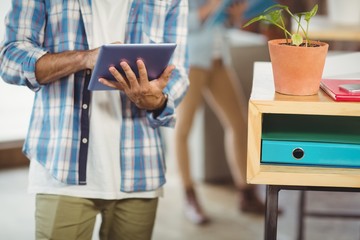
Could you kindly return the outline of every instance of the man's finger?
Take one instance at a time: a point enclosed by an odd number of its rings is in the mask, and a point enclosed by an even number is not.
[[[171,76],[172,72],[175,68],[175,66],[174,65],[170,65],[166,67],[166,68],[160,77],[159,80],[163,88],[164,87],[167,85],[167,84]]]
[[[99,82],[107,86],[115,89],[124,90],[124,89],[120,83],[115,81],[110,81],[108,80],[103,78],[99,78]]]
[[[113,75],[116,80],[120,85],[123,89],[129,89],[130,87],[126,80],[124,78],[116,68],[112,66],[112,67],[109,68],[110,73]]]
[[[139,81],[140,85],[146,84],[149,81],[147,72],[146,67],[143,61],[139,59],[136,63],[138,68],[139,76]]]
[[[132,88],[138,87],[139,85],[137,78],[135,74],[129,65],[124,61],[120,63],[120,65],[124,71],[127,79],[129,83],[129,87]]]

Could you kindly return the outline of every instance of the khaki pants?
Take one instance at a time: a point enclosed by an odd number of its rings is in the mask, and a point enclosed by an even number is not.
[[[191,176],[188,140],[192,126],[195,114],[204,99],[212,109],[220,121],[224,129],[225,137],[225,148],[227,160],[232,176],[237,187],[242,188],[246,187],[245,175],[246,171],[247,137],[247,120],[245,116],[247,116],[247,102],[241,92],[237,91],[240,87],[235,74],[232,69],[228,68],[219,60],[214,60],[211,69],[206,69],[195,67],[190,67],[189,77],[190,81],[189,89],[186,95],[177,110],[177,120],[175,129],[176,155],[182,181],[185,188],[193,187],[193,181]]]
[[[36,240],[48,239],[81,240],[91,240],[97,214],[101,212],[102,220],[99,236],[101,240],[107,240],[114,239],[118,240],[127,239],[146,240],[151,239],[156,213],[158,198],[148,199],[101,200],[99,199],[89,199],[57,195],[39,194],[36,197]]]

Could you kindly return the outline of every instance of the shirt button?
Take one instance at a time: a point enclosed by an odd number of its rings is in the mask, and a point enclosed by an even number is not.
[[[87,69],[89,70],[86,70],[86,74],[89,75],[91,74],[91,70]]]
[[[87,138],[83,138],[82,141],[82,143],[86,144],[88,141],[88,139]]]
[[[83,109],[87,109],[88,107],[88,105],[87,104],[83,104],[82,107]]]

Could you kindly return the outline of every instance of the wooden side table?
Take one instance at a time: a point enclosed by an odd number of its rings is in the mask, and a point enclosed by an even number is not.
[[[263,140],[266,131],[274,129],[272,123],[279,123],[280,129],[275,135],[289,129],[287,137],[302,135],[306,136],[313,134],[305,131],[308,123],[315,124],[314,129],[320,129],[317,135],[321,135],[319,143],[327,137],[321,136],[328,133],[330,137],[341,135],[346,140],[354,136],[360,136],[358,128],[360,129],[360,102],[335,102],[325,93],[321,90],[317,95],[309,96],[292,96],[277,94],[274,90],[271,66],[270,62],[256,62],[254,68],[254,75],[252,92],[249,104],[248,139],[248,152],[247,181],[251,184],[262,184],[267,185],[267,206],[265,224],[265,239],[270,240],[276,239],[278,193],[281,189],[312,190],[360,191],[360,171],[359,166],[341,165],[341,163],[317,162],[305,161],[304,163],[294,155],[294,162],[282,162],[275,158],[274,161],[263,161]],[[322,127],[330,123],[336,123],[335,128],[340,128],[340,132],[332,132],[330,127]],[[360,145],[355,140],[354,144],[356,148]],[[353,127],[354,132],[342,129],[348,129]],[[353,64],[350,62],[344,62],[338,64]],[[316,152],[316,148],[312,148],[311,153]],[[333,68],[328,63],[327,68]],[[292,122],[300,119],[296,124]],[[278,159],[282,159],[281,152]]]

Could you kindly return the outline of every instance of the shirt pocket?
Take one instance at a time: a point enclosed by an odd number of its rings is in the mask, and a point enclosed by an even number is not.
[[[146,2],[143,6],[144,19],[143,20],[144,41],[151,43],[161,43],[164,41],[165,21],[167,14],[169,8],[172,0],[151,0]]]

